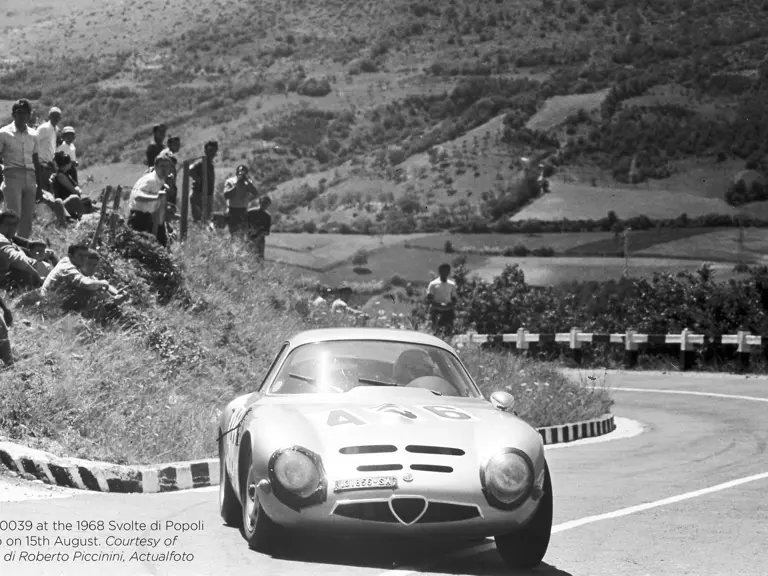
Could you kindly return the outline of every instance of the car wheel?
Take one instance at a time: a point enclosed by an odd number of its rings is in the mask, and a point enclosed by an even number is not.
[[[238,501],[236,494],[232,486],[229,475],[227,472],[223,450],[223,439],[219,443],[220,466],[219,499],[220,514],[226,525],[230,526],[239,527],[242,520],[242,507]]]
[[[545,471],[544,494],[533,517],[527,525],[510,533],[495,537],[496,547],[502,558],[508,566],[514,569],[527,569],[534,568],[540,564],[546,554],[551,536],[553,512],[553,499],[551,479],[548,467],[545,463]]]
[[[280,527],[267,516],[260,504],[256,487],[257,479],[249,458],[247,463],[248,469],[247,479],[240,488],[242,497],[242,523],[241,527],[242,533],[250,548],[256,551],[269,554],[276,550],[278,543],[278,534]]]

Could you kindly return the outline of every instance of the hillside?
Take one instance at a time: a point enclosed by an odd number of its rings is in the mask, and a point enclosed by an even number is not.
[[[22,96],[32,98],[39,114],[55,103],[64,109],[64,123],[76,126],[84,169],[105,178],[131,179],[125,167],[141,163],[152,124],[163,121],[183,139],[182,157],[194,157],[208,138],[220,140],[219,174],[226,175],[239,163],[247,163],[274,196],[283,229],[296,231],[345,226],[357,231],[396,233],[443,228],[476,218],[493,219],[513,214],[531,200],[520,157],[549,158],[556,184],[629,189],[642,181],[670,216],[689,211],[701,195],[728,213],[735,211],[724,202],[729,177],[703,186],[716,166],[732,166],[735,172],[765,156],[768,133],[764,58],[768,48],[768,1],[748,0],[522,0],[513,4],[484,0],[465,6],[452,0],[379,2],[351,0],[229,1],[170,0],[156,5],[133,0],[75,0],[68,4],[7,0],[0,35],[0,104]],[[623,196],[606,193],[600,215],[622,208]],[[551,199],[533,201],[532,211],[547,211]],[[49,35],[59,33],[63,43],[51,44]],[[766,198],[740,196],[737,203]],[[67,57],[58,54],[57,45],[66,46]]]

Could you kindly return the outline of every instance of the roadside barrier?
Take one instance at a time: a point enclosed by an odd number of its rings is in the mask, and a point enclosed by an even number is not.
[[[738,364],[741,369],[746,369],[749,365],[752,348],[758,348],[768,341],[768,336],[754,335],[745,331],[738,331],[737,334],[711,336],[691,333],[686,329],[678,334],[640,334],[629,328],[624,334],[585,333],[576,327],[565,333],[531,333],[522,328],[512,334],[466,334],[455,336],[453,342],[459,347],[467,343],[500,343],[513,344],[519,353],[527,353],[530,343],[567,343],[573,358],[578,365],[582,362],[582,343],[608,343],[623,344],[625,348],[625,366],[630,369],[637,365],[640,344],[670,344],[680,346],[680,366],[682,371],[691,370],[695,360],[694,345],[714,344],[721,345],[736,345]]]

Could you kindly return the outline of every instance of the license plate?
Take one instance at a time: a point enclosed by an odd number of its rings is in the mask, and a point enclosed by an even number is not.
[[[349,479],[341,479],[335,481],[334,492],[351,490],[380,489],[395,488],[397,485],[397,478],[393,476],[378,476],[374,477],[369,477]]]

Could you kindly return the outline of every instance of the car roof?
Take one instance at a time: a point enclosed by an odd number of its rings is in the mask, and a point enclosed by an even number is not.
[[[378,340],[409,343],[434,346],[455,353],[452,347],[439,338],[429,334],[411,330],[359,327],[350,327],[346,328],[328,328],[308,330],[295,334],[287,339],[291,348],[310,343],[319,342],[351,340],[361,340],[374,341]]]

